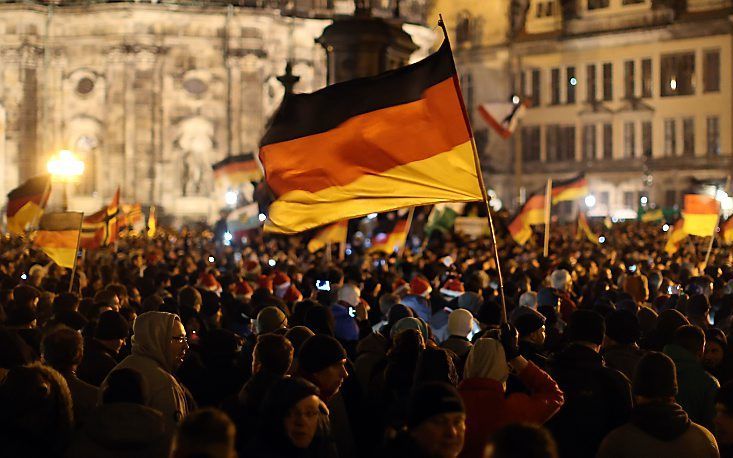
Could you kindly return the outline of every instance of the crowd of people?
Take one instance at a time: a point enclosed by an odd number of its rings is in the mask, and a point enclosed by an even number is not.
[[[693,240],[681,245],[674,255],[664,251],[665,238],[656,224],[623,223],[605,231],[605,244],[576,239],[570,227],[554,228],[548,258],[532,245],[521,247],[499,236],[502,283],[489,239],[472,240],[450,233],[435,232],[424,245],[401,256],[370,253],[356,247],[345,259],[307,251],[301,237],[255,235],[245,247],[221,245],[210,232],[173,232],[154,238],[126,237],[113,247],[83,254],[73,277],[21,238],[0,237],[0,457],[105,457],[318,458],[405,457],[444,458],[733,457],[733,363],[729,342],[733,312],[733,266],[729,248],[716,245],[706,266]]]

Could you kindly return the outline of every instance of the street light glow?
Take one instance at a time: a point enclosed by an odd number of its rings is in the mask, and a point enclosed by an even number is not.
[[[588,208],[593,208],[596,204],[596,199],[594,195],[590,194],[586,196],[584,200],[585,203]]]
[[[514,105],[518,105],[520,103],[520,99],[519,96],[515,95],[514,94],[512,98],[512,102]]]
[[[669,231],[670,227],[669,225],[665,223],[662,227],[663,232],[665,232]]]
[[[267,218],[267,217],[264,213],[260,213],[258,216],[258,218],[260,222],[264,222]]]
[[[643,205],[646,205],[648,202],[648,198],[646,196],[642,196],[640,199],[640,203]]]
[[[226,204],[232,206],[236,205],[236,204],[238,200],[238,193],[235,191],[227,191],[225,195],[225,200]]]
[[[55,178],[60,181],[72,181],[82,175],[86,165],[72,152],[68,150],[62,150],[55,156],[51,157],[47,163],[47,171]]]
[[[570,81],[571,86],[576,86],[577,84],[577,79],[575,77],[571,77],[569,83]]]

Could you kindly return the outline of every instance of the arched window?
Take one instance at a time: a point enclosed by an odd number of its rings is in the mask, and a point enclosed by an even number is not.
[[[463,11],[458,14],[456,21],[456,40],[457,44],[462,44],[471,42],[471,29],[472,21],[470,15],[470,13],[466,11]]]

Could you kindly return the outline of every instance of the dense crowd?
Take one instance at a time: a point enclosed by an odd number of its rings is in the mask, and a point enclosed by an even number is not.
[[[733,456],[733,364],[729,340],[733,318],[733,266],[728,248],[716,245],[707,265],[703,267],[704,247],[687,240],[671,256],[664,251],[665,238],[658,225],[625,223],[604,231],[605,244],[576,239],[570,227],[555,227],[547,259],[536,246],[521,247],[500,236],[499,246],[507,322],[503,322],[500,279],[488,239],[473,240],[435,231],[429,241],[402,256],[365,253],[357,247],[345,259],[307,251],[301,237],[254,236],[245,247],[223,246],[210,233],[181,231],[152,239],[129,237],[106,249],[83,253],[73,278],[21,238],[0,238],[0,457],[311,457],[540,458]]]

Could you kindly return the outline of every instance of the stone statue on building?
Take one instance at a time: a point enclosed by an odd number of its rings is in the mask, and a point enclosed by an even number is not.
[[[178,125],[179,135],[175,142],[182,152],[182,161],[180,182],[181,186],[181,192],[184,197],[208,195],[213,188],[210,178],[210,170],[214,147],[214,131],[212,123],[206,119],[198,116],[182,120]]]
[[[513,38],[520,34],[523,31],[527,14],[530,4],[529,0],[511,0],[509,10],[509,38]]]

